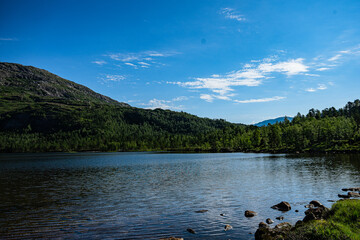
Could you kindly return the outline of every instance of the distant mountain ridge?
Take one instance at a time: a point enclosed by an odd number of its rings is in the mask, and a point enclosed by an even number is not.
[[[290,121],[292,121],[293,117],[289,117],[285,116],[286,117],[277,117],[279,118],[265,120],[261,122],[254,124],[254,125],[258,127],[267,126],[269,124],[274,124],[278,122],[284,122],[285,118],[286,118]]]

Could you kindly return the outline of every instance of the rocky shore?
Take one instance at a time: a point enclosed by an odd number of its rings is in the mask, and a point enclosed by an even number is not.
[[[274,223],[274,220],[267,218],[264,222],[260,222],[257,230],[255,233],[255,240],[270,240],[289,239],[293,240],[308,239],[328,239],[332,239],[332,234],[338,234],[341,237],[335,239],[360,239],[360,200],[350,199],[348,198],[360,198],[360,188],[343,188],[342,191],[347,191],[347,194],[339,194],[338,197],[342,198],[335,203],[331,209],[324,206],[321,202],[314,200],[303,206],[308,209],[304,212],[305,216],[302,220],[297,221],[294,226],[288,222],[281,222],[273,227],[269,226]],[[342,229],[336,229],[333,233],[331,228],[334,224],[333,221],[341,222],[336,215],[341,211],[346,211],[340,213],[343,219],[345,225],[344,229],[345,233],[337,233]],[[291,207],[290,203],[283,201],[270,207],[281,212],[291,211]],[[251,218],[257,215],[256,211],[246,210],[243,215],[248,218]],[[184,238],[171,236],[171,237],[162,238],[161,240],[184,240]],[[234,228],[229,224],[222,226],[224,231],[230,231]],[[196,234],[196,230],[189,228],[185,230],[191,234]],[[200,214],[208,212],[208,210],[198,210],[194,212]],[[350,228],[345,224],[348,224],[348,218],[356,223],[352,223]],[[275,218],[280,221],[284,220],[284,217],[280,216]],[[352,228],[356,229],[347,233],[348,229],[352,229]],[[324,227],[327,233],[321,232]],[[220,216],[224,216],[224,214],[220,212]],[[332,224],[327,225],[327,221]],[[358,234],[359,238],[355,238]]]

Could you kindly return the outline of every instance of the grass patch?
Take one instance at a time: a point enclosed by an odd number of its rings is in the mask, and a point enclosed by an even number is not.
[[[289,239],[317,239],[321,240],[334,239],[341,239],[360,240],[360,200],[350,199],[352,200],[343,200],[339,201],[333,205],[330,212],[328,216],[325,220],[316,220],[305,223],[299,227],[295,228],[289,235]]]

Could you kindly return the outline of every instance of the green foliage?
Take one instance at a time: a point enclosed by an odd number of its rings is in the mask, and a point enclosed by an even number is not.
[[[329,216],[324,220],[314,220],[304,224],[292,231],[289,235],[289,239],[317,239],[321,240],[332,239],[337,239],[341,240],[343,239],[360,240],[360,200],[352,200],[345,200],[339,201],[332,206]]]

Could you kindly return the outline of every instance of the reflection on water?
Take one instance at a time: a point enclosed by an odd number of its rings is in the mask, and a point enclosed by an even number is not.
[[[304,216],[304,205],[314,199],[319,200],[327,206],[332,204],[326,200],[336,199],[342,187],[360,186],[360,155],[344,155],[296,156],[234,153],[220,154],[165,154],[143,153],[90,153],[60,154],[0,154],[0,236],[5,239],[34,238],[38,237],[50,238],[155,239],[168,236],[178,236],[187,239],[253,239],[258,223],[269,217],[278,222],[275,217],[282,215],[289,222],[294,223]],[[288,201],[294,207],[290,212],[282,213],[269,207],[283,200]],[[255,210],[259,215],[249,219],[244,217],[244,210]],[[231,224],[233,229],[225,232],[223,228],[227,224]],[[190,227],[198,233],[193,235],[185,231]],[[201,209],[208,209],[207,213],[194,213]]]

